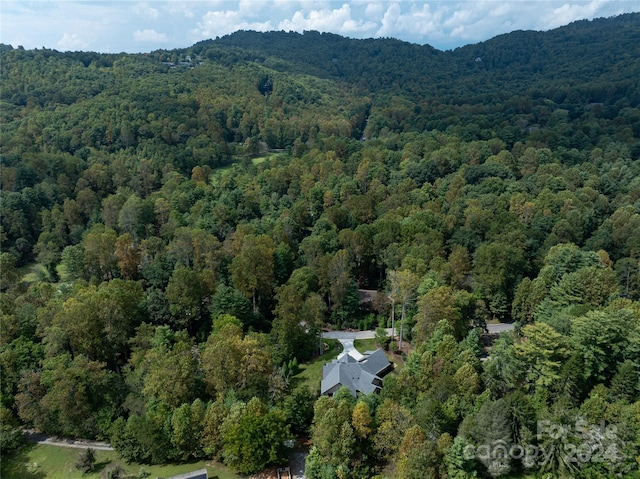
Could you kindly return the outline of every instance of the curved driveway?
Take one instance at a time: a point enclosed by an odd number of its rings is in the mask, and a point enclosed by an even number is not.
[[[326,339],[334,339],[339,341],[342,345],[344,349],[342,354],[347,353],[357,360],[361,360],[364,356],[355,349],[354,342],[355,339],[370,339],[375,338],[375,331],[371,330],[361,331],[341,331],[328,331],[322,333],[322,337]],[[487,324],[487,330],[489,334],[498,334],[504,332],[513,330],[515,326],[514,323],[499,323],[497,324]],[[384,329],[389,337],[391,334],[391,328]]]
[[[359,361],[365,357],[354,347],[354,339],[370,339],[375,338],[375,331],[369,330],[366,331],[330,331],[322,333],[322,337],[326,339],[336,339],[342,344],[343,348],[341,355],[347,353]],[[387,335],[391,335],[391,328],[386,328]]]

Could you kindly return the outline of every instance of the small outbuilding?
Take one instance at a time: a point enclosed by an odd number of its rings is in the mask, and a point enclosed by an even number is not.
[[[321,384],[321,394],[331,396],[339,389],[344,386],[348,388],[354,397],[359,393],[367,394],[379,392],[382,386],[382,378],[393,369],[393,365],[388,360],[382,349],[371,352],[367,352],[362,359],[358,360],[349,354],[343,354],[323,367],[323,378]]]

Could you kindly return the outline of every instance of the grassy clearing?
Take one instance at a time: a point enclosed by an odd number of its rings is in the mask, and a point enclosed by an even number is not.
[[[307,363],[300,365],[301,372],[293,377],[293,387],[305,386],[314,392],[319,393],[322,376],[322,369],[324,365],[337,357],[342,350],[341,344],[337,340],[327,339],[322,340],[326,344],[325,354],[314,359]]]
[[[240,477],[223,466],[204,461],[186,464],[153,466],[126,463],[118,457],[117,453],[113,451],[96,451],[96,466],[93,473],[84,475],[74,467],[81,449],[64,448],[47,445],[28,445],[17,454],[9,459],[3,458],[1,465],[0,476],[4,479],[100,479],[103,470],[112,463],[119,463],[131,477],[138,477],[142,469],[148,473],[150,478],[161,477],[168,477],[200,469],[207,468],[210,479],[217,476],[220,479],[236,479]]]
[[[374,351],[378,348],[375,338],[369,339],[354,339],[354,346],[356,350],[362,354],[368,351]]]
[[[221,179],[225,175],[232,171],[235,166],[246,164],[245,162],[249,161],[249,157],[241,155],[237,155],[232,158],[229,164],[214,168],[209,177],[209,180],[213,186],[219,186]],[[282,155],[281,153],[271,152],[258,157],[252,158],[250,160],[253,165],[258,165],[276,156]]]
[[[278,151],[270,151],[262,156],[253,158],[251,160],[253,165],[258,165],[270,159],[278,157],[282,155],[282,153]]]
[[[45,267],[40,263],[31,263],[24,266],[19,270],[22,275],[22,281],[27,283],[31,283],[45,279],[50,279],[49,273]]]
[[[223,177],[231,172],[236,162],[234,161],[229,164],[224,166],[219,167],[214,169],[209,177],[209,181],[211,185],[215,187],[219,187],[221,183]]]

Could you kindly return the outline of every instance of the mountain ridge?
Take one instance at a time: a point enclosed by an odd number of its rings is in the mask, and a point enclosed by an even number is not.
[[[213,40],[198,42],[191,49],[205,51],[207,47],[230,47],[258,53],[258,60],[267,61],[270,57],[285,60],[288,67],[296,66],[323,77],[337,78],[362,86],[384,87],[396,80],[404,85],[415,83],[426,77],[437,83],[450,85],[451,75],[470,77],[495,78],[502,73],[522,76],[521,86],[529,87],[542,75],[551,75],[564,80],[575,80],[577,72],[591,79],[602,73],[603,69],[616,70],[618,77],[630,78],[629,71],[640,72],[640,35],[637,28],[640,23],[640,12],[614,17],[580,21],[548,31],[522,30],[500,35],[486,41],[442,52],[428,45],[420,45],[393,39],[351,39],[330,33],[308,32],[302,34],[291,32],[260,32],[241,31]],[[381,74],[382,79],[361,78],[369,72]],[[485,73],[496,69],[500,72]],[[503,73],[504,69],[516,70]],[[270,63],[278,70],[278,64]]]

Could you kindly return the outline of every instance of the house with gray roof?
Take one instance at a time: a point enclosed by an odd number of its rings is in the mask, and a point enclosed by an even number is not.
[[[354,397],[359,393],[367,394],[379,392],[382,385],[382,378],[394,367],[388,360],[382,349],[364,354],[362,359],[357,359],[347,353],[341,355],[330,363],[323,365],[323,378],[321,384],[321,394],[331,396],[341,387],[346,386]]]
[[[201,469],[199,470],[190,472],[169,477],[169,478],[166,479],[208,479],[208,473],[206,469]],[[156,478],[159,479],[161,478]]]

